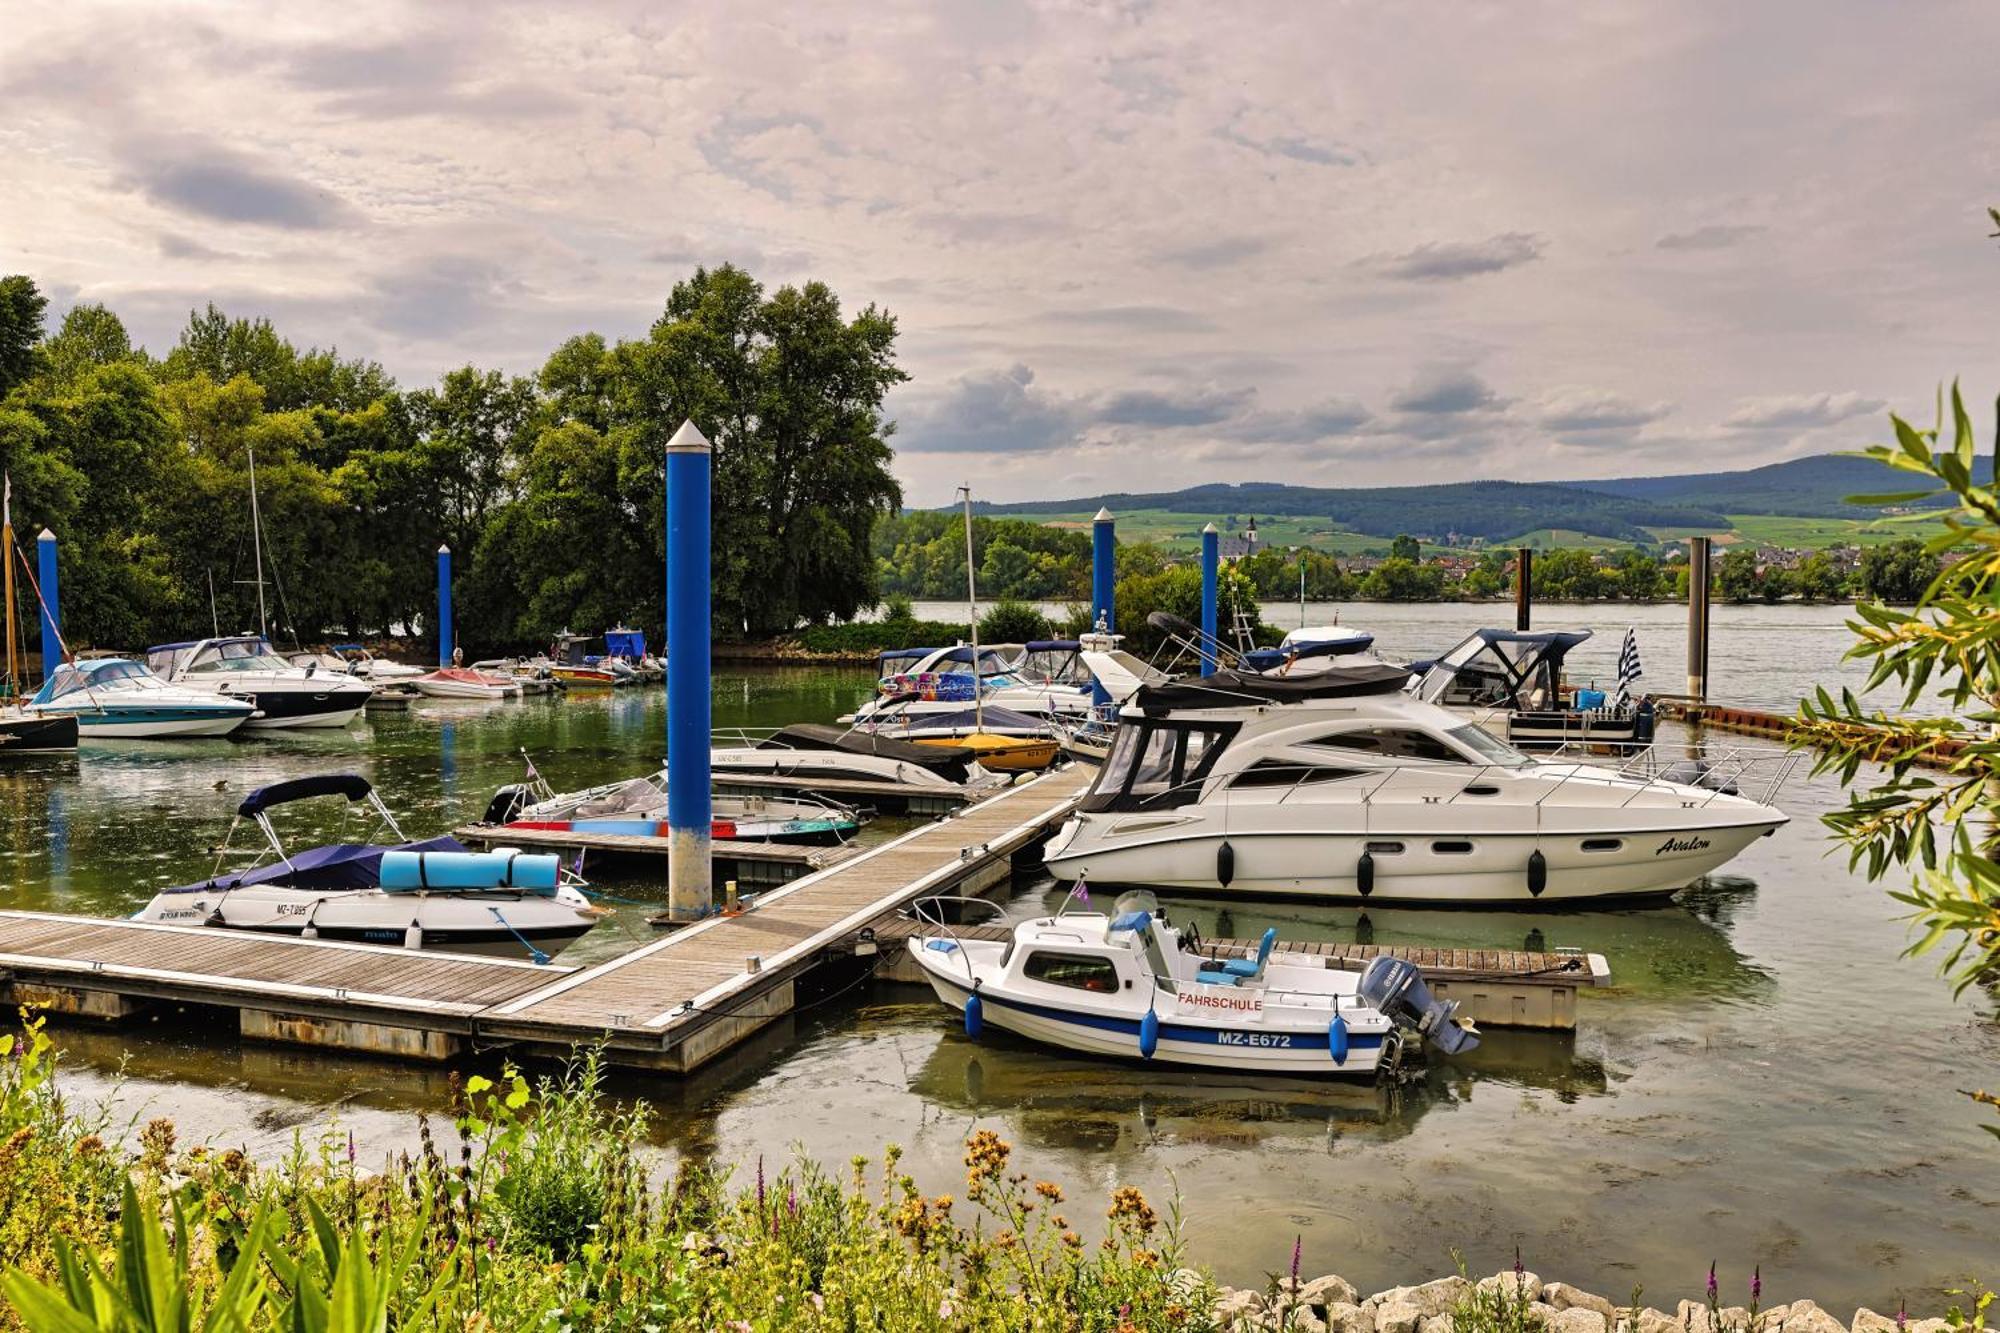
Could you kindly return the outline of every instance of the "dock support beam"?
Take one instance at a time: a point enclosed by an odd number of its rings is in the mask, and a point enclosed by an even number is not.
[[[1689,540],[1688,633],[1688,669],[1686,694],[1696,703],[1705,702],[1709,671],[1709,650],[1711,607],[1711,537],[1697,536]]]
[[[1533,583],[1532,575],[1533,561],[1533,549],[1528,547],[1518,547],[1517,551],[1515,591],[1517,633],[1531,630]]]
[[[452,666],[453,636],[451,571],[451,551],[448,544],[441,544],[437,552],[438,610],[438,658],[440,667]]]
[[[57,541],[55,534],[45,526],[37,537],[38,557],[37,576],[40,594],[40,627],[43,680],[50,678],[63,661],[60,639],[60,610],[58,576]]]
[[[666,492],[669,889],[667,917],[674,922],[694,921],[711,913],[713,904],[711,859],[712,802],[710,761],[712,704],[711,667],[711,445],[691,420],[685,421],[666,446]]]
[[[1217,664],[1214,646],[1217,640],[1218,620],[1219,533],[1211,521],[1202,530],[1201,543],[1202,614],[1201,623],[1203,638],[1201,674],[1205,677],[1214,674]]]

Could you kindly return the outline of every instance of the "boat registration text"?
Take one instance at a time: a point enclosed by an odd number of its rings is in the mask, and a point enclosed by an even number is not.
[[[1217,1044],[1231,1046],[1273,1047],[1290,1048],[1293,1043],[1291,1034],[1256,1033],[1223,1031],[1216,1034]]]

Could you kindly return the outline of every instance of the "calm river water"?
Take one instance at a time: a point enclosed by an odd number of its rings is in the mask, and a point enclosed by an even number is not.
[[[1235,1284],[1261,1284],[1301,1236],[1306,1271],[1339,1271],[1367,1290],[1448,1271],[1454,1245],[1476,1272],[1503,1267],[1518,1244],[1528,1266],[1619,1298],[1639,1283],[1657,1305],[1696,1295],[1712,1258],[1732,1291],[1761,1263],[1769,1300],[1811,1295],[1844,1316],[1857,1304],[1934,1312],[1960,1277],[1995,1273],[2000,1171],[1979,1113],[1953,1090],[1994,1084],[2000,1039],[1994,995],[1975,989],[1956,1003],[1926,963],[1898,959],[1908,935],[1883,890],[1847,873],[1814,819],[1841,799],[1832,782],[1796,779],[1781,800],[1795,820],[1671,908],[1509,915],[1173,903],[1211,935],[1251,936],[1273,923],[1291,937],[1582,948],[1608,955],[1617,984],[1584,997],[1573,1036],[1490,1032],[1482,1049],[1399,1090],[1098,1065],[995,1037],[974,1045],[924,990],[878,985],[793,1017],[720,1066],[687,1081],[620,1079],[617,1090],[653,1104],[662,1151],[776,1164],[798,1150],[834,1163],[896,1141],[929,1189],[959,1192],[963,1137],[989,1126],[1015,1144],[1022,1169],[1066,1182],[1074,1199],[1135,1182],[1161,1201],[1178,1188],[1193,1254]],[[414,836],[477,817],[494,786],[517,778],[523,746],[559,788],[639,773],[658,761],[665,703],[658,690],[494,705],[430,702],[332,734],[87,748],[78,759],[0,769],[4,905],[114,915],[137,909],[158,886],[199,877],[235,803],[252,784],[314,772],[355,769],[371,777]],[[187,1135],[270,1155],[334,1122],[358,1135],[367,1159],[414,1142],[413,1111],[443,1103],[442,1071],[247,1045],[177,1027],[171,1018],[116,1034],[64,1029],[73,1086],[139,1116],[173,1115]],[[1811,683],[1844,679],[1839,609],[1721,609],[1713,653],[1718,697],[1778,708]],[[830,718],[865,695],[869,671],[776,668],[721,674],[715,691],[718,727]],[[1376,630],[1391,653],[1433,653],[1506,607],[1346,607],[1344,619]],[[1608,670],[1629,617],[1657,689],[1678,690],[1683,636],[1678,608],[1622,608],[1589,647]],[[634,906],[576,947],[565,962],[608,956],[652,937]],[[1017,915],[1052,901],[1046,879],[1016,883]],[[631,899],[660,901],[663,885],[631,878],[602,883]]]

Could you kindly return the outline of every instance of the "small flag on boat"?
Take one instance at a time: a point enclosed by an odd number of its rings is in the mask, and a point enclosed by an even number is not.
[[[1079,879],[1072,890],[1070,897],[1086,903],[1090,901],[1087,884],[1084,880]]]
[[[1630,699],[1630,686],[1641,677],[1643,671],[1637,646],[1635,630],[1628,627],[1618,661],[1617,672],[1620,704]]]

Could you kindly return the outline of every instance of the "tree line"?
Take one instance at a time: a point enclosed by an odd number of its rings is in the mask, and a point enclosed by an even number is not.
[[[0,278],[0,468],[12,477],[16,537],[25,545],[44,524],[59,534],[64,632],[73,645],[129,647],[256,626],[249,470],[254,456],[273,635],[286,643],[415,627],[434,635],[436,547],[453,549],[456,637],[474,651],[532,648],[566,626],[590,634],[622,619],[659,636],[663,619],[663,445],[685,418],[713,442],[714,611],[719,634],[763,636],[858,614],[879,598],[870,532],[901,506],[881,404],[897,381],[895,319],[872,305],[848,317],[823,283],[767,291],[742,270],[726,265],[676,283],[646,336],[613,342],[593,333],[568,339],[529,377],[467,364],[428,386],[404,390],[378,363],[292,342],[265,319],[233,318],[212,305],[191,315],[173,347],[158,357],[135,345],[114,310],[82,303],[48,328],[46,299],[29,276]]]

